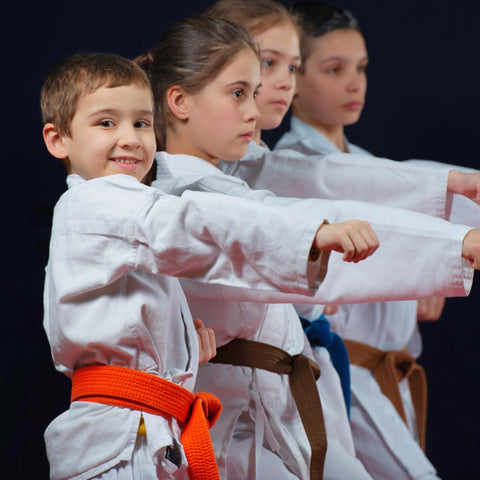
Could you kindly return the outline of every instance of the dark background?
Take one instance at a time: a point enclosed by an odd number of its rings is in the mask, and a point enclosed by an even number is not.
[[[213,2],[204,0],[178,0],[174,2],[118,2],[36,3],[27,7],[23,2],[11,2],[2,8],[2,103],[4,108],[3,149],[0,200],[4,273],[1,277],[0,299],[4,314],[3,356],[1,379],[4,403],[2,467],[8,478],[48,478],[48,466],[44,450],[43,432],[48,423],[68,406],[69,381],[54,370],[42,324],[42,293],[52,209],[57,199],[65,189],[65,173],[62,165],[48,154],[42,141],[39,105],[39,93],[45,72],[65,56],[84,51],[114,52],[132,58],[155,45],[161,33],[173,20],[201,12]],[[369,84],[366,107],[360,123],[346,130],[349,139],[379,156],[395,159],[424,158],[478,168],[478,137],[480,97],[478,66],[480,39],[477,2],[437,0],[414,1],[346,0],[337,3],[351,10],[363,27],[371,60],[368,70]],[[448,299],[441,321],[422,325],[424,352],[419,362],[426,367],[429,383],[429,407],[427,453],[443,479],[480,479],[480,463],[476,459],[480,445],[480,415],[477,407],[480,367],[477,344],[480,332],[478,321],[480,287],[478,277],[469,298]],[[264,138],[272,145],[283,127]]]

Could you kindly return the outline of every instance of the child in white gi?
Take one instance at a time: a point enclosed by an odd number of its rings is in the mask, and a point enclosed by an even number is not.
[[[195,326],[177,277],[181,276],[222,286],[292,293],[296,297],[311,296],[325,276],[329,248],[340,249],[353,261],[360,261],[378,248],[378,239],[368,223],[355,221],[340,225],[322,225],[323,220],[274,208],[215,194],[186,192],[181,198],[165,194],[142,183],[153,165],[156,146],[153,122],[154,104],[148,76],[133,62],[115,55],[87,54],[68,58],[50,71],[41,91],[44,142],[52,155],[66,162],[68,188],[55,207],[44,294],[44,324],[57,370],[72,378],[72,402],[69,409],[54,420],[44,432],[52,479],[126,478],[157,479],[171,478],[214,479],[219,477],[208,433],[220,410],[218,399],[209,394],[192,394],[199,363],[215,355],[215,343],[210,331],[199,322]],[[351,232],[360,240],[348,241]],[[202,345],[200,353],[195,327]]]
[[[216,167],[219,158],[235,160],[234,152],[225,148],[235,144],[242,151],[253,136],[258,115],[254,102],[260,74],[259,61],[254,48],[239,28],[230,23],[210,18],[194,18],[179,22],[165,33],[155,51],[138,60],[149,71],[158,108],[160,132],[159,147],[164,150],[157,153],[157,179],[152,185],[178,195],[191,189],[221,192],[237,197],[255,198],[269,204],[287,206],[293,212],[300,209],[313,215],[322,210],[340,219],[347,211],[373,216],[381,225],[386,244],[369,261],[380,254],[383,264],[394,268],[403,252],[389,250],[389,241],[399,234],[406,240],[395,245],[398,249],[412,252],[413,232],[408,226],[411,221],[428,222],[429,228],[421,233],[430,236],[433,245],[457,228],[464,233],[469,230],[430,217],[400,210],[378,209],[354,202],[329,202],[275,197],[269,191],[251,191],[245,183],[225,175]],[[283,358],[296,357],[304,351],[304,336],[295,311],[291,304],[279,305],[292,297],[238,292],[238,304],[227,300],[222,295],[233,290],[228,288],[214,289],[190,280],[181,280],[192,311],[214,329],[218,345],[227,348],[229,358],[201,367],[196,388],[212,390],[222,399],[225,411],[211,432],[221,474],[227,478],[310,478],[310,445],[288,384],[288,377],[261,365],[250,357],[252,343],[269,353],[273,350]],[[370,276],[363,281],[361,262],[329,282],[332,269],[317,293],[332,301],[370,298],[417,297],[419,291],[385,273],[375,280]],[[339,441],[328,444],[326,471],[333,478],[369,478],[362,466],[349,454],[341,464],[328,466],[328,452],[343,449]],[[444,275],[435,275],[418,283],[419,289],[430,288]],[[446,264],[436,261],[417,273],[422,276]],[[427,259],[423,254],[411,262],[413,267]],[[418,276],[409,272],[410,281],[416,284]]]
[[[457,172],[447,170],[444,165],[441,171],[402,165],[398,170],[395,162],[358,156],[365,153],[360,149],[354,150],[357,155],[329,155],[325,157],[311,155],[316,151],[311,146],[315,141],[315,135],[305,133],[301,138],[292,139],[290,146],[296,148],[295,141],[305,147],[301,152],[311,156],[302,158],[290,151],[269,152],[257,145],[252,145],[246,157],[238,162],[221,162],[222,171],[239,176],[255,187],[267,188],[280,195],[292,195],[304,197],[357,198],[413,208],[460,222],[464,220],[478,225],[480,208],[470,200],[447,192],[463,191],[475,199],[478,191],[478,174],[460,177],[469,187],[465,188],[455,185]],[[263,84],[256,101],[262,114],[257,124],[260,128],[256,140],[260,142],[260,130],[273,128],[279,125],[290,104],[295,86],[295,72],[301,64],[297,33],[292,22],[273,21],[280,8],[276,2],[221,0],[210,10],[210,14],[237,21],[248,28],[255,42],[259,43],[264,62],[261,79]],[[344,311],[351,312],[348,331],[360,333],[359,339],[369,338],[371,342],[389,350],[400,350],[408,343],[418,342],[418,332],[416,326],[417,301],[407,301],[343,306],[337,320]],[[398,456],[407,458],[415,478],[435,471],[391,405],[374,383],[374,387],[385,400],[389,415],[402,434],[396,435],[389,422],[389,438],[398,437]],[[323,96],[311,86],[310,97],[305,94],[304,107],[327,111],[334,96],[324,88]],[[321,310],[298,306],[298,311],[304,316],[313,320],[320,316]],[[407,417],[415,430],[415,416],[410,403]],[[366,60],[363,55],[355,66],[360,72],[364,68]],[[377,405],[370,408],[380,416],[383,411]],[[443,298],[431,297],[426,305],[431,305],[431,300],[443,302]],[[372,444],[374,460],[380,457]],[[309,67],[315,72],[320,62]],[[438,315],[438,305],[434,304],[434,315]],[[316,18],[309,11],[305,18]],[[330,153],[318,149],[316,153]],[[317,354],[324,351],[316,347]],[[362,323],[353,319],[365,319]],[[353,417],[357,416],[357,404]],[[386,466],[389,476],[392,470]],[[367,384],[363,378],[360,385]],[[449,208],[453,198],[453,208]],[[454,208],[460,204],[464,208]],[[355,377],[355,386],[359,383]],[[358,375],[355,367],[354,376]]]
[[[421,341],[416,318],[439,318],[445,299],[434,297],[418,302],[398,302],[363,304],[340,306],[338,313],[328,317],[334,330],[346,340],[351,362],[352,409],[351,422],[358,456],[374,478],[385,479],[394,478],[417,479],[437,478],[435,469],[424,454],[426,438],[426,381],[423,369],[417,365],[412,357],[419,357],[421,350]],[[302,65],[297,76],[296,94],[292,106],[291,128],[276,145],[277,149],[288,148],[321,154],[340,153],[371,154],[360,147],[350,144],[344,134],[344,126],[357,122],[364,106],[367,81],[366,72],[368,57],[364,38],[356,20],[346,11],[323,2],[299,2],[292,5],[293,11],[301,15],[305,31],[302,49]],[[475,220],[475,216],[467,213],[462,219],[463,212],[473,212],[476,207],[467,199],[455,195],[445,207],[450,210],[450,218],[466,221]],[[408,369],[401,364],[408,359],[410,363],[408,379],[403,377]],[[453,169],[448,178],[453,181],[457,173]]]

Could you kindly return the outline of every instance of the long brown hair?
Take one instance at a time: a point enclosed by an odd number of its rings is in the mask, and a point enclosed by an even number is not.
[[[166,95],[169,88],[173,85],[180,86],[189,93],[194,94],[201,90],[209,81],[217,76],[238,54],[246,49],[250,49],[258,56],[258,50],[251,40],[246,30],[239,25],[232,22],[202,15],[184,19],[175,23],[166,30],[155,49],[137,58],[136,62],[146,70],[150,78],[155,100],[155,107],[157,146],[161,150],[165,149],[165,136],[167,127],[173,128],[172,117],[171,113],[166,102]]]
[[[299,21],[295,13],[290,12],[284,5],[275,0],[219,0],[205,11],[206,15],[231,21],[239,24],[246,28],[251,36],[260,34],[278,24],[285,23],[291,23],[297,30],[300,36],[302,32]]]

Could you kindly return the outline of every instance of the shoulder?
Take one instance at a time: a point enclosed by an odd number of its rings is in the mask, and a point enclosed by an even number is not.
[[[93,221],[109,221],[116,222],[135,218],[146,205],[151,203],[161,192],[143,184],[134,178],[127,175],[111,175],[77,183],[62,195],[55,209],[56,217],[68,221],[80,221],[84,220]]]

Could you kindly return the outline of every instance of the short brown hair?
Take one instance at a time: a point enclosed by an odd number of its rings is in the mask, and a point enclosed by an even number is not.
[[[77,102],[81,97],[92,93],[102,87],[111,88],[122,86],[136,85],[150,90],[150,83],[147,75],[135,62],[115,54],[95,53],[85,53],[74,55],[62,61],[50,70],[41,89],[41,110],[43,123],[53,123],[61,134],[70,136],[70,126],[76,111]]]
[[[290,7],[290,11],[297,15],[303,30],[303,36],[301,44],[301,51],[302,63],[299,72],[304,74],[305,62],[311,54],[313,49],[312,40],[320,37],[334,30],[345,30],[352,29],[357,31],[363,36],[358,22],[349,11],[337,6],[317,0],[318,1],[300,1],[293,3]]]

